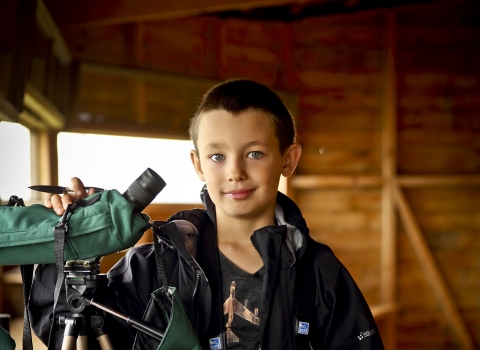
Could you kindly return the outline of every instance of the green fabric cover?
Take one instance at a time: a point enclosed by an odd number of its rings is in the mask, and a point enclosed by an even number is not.
[[[16,343],[15,345],[15,341],[10,337],[10,335],[4,328],[0,327],[0,349],[3,350],[11,350],[15,349]]]
[[[202,349],[185,311],[183,306],[174,287],[169,287],[169,291],[168,293],[171,297],[166,296],[162,287],[151,295],[164,311],[165,316],[168,321],[168,325],[163,338],[157,350],[169,350],[173,349],[192,350],[200,350]],[[171,311],[168,312],[169,307],[165,308],[164,303],[171,303]]]
[[[64,249],[64,260],[77,260],[106,255],[132,247],[142,236],[144,232],[149,226],[149,217],[144,214],[137,214],[133,212],[134,204],[127,200],[116,190],[109,190],[91,195],[87,199],[99,196],[99,200],[91,205],[77,208],[71,216]],[[27,207],[0,206],[0,265],[15,265],[55,263],[53,243],[54,239],[54,227],[62,219],[54,211],[42,205],[35,204]]]

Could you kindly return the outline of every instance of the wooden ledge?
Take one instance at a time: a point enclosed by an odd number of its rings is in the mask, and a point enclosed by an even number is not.
[[[382,304],[371,306],[370,309],[373,315],[376,320],[383,318],[391,314],[396,312],[398,309],[398,305],[394,303],[385,303],[387,304]]]

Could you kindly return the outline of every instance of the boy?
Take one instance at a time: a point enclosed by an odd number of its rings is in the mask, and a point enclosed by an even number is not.
[[[159,243],[133,248],[109,273],[109,306],[125,314],[155,322],[150,302],[150,293],[160,287],[157,275],[164,272],[169,285],[177,287],[188,316],[203,348],[209,349],[209,343],[223,349],[384,349],[375,322],[361,293],[346,270],[327,246],[312,241],[298,207],[287,197],[277,191],[280,176],[290,176],[297,165],[301,154],[301,147],[295,140],[295,129],[291,115],[276,94],[263,85],[247,80],[233,80],[218,85],[208,91],[191,122],[190,135],[195,147],[190,156],[199,178],[206,183],[201,195],[207,211],[197,209],[176,213],[166,222],[154,222],[154,232]],[[48,304],[41,301],[39,284],[45,286],[54,273],[49,266],[37,268],[30,306],[35,332],[42,334],[41,329],[49,329],[49,324],[36,315]],[[130,348],[136,333],[116,320],[109,319],[111,334],[115,334],[116,347]],[[53,197],[45,203],[59,214],[75,197],[66,195]],[[134,347],[139,349],[156,348],[147,336],[138,335]],[[79,179],[71,179],[78,198],[87,196]],[[163,267],[159,270],[155,256],[160,257]],[[358,337],[367,331],[370,337]],[[66,310],[60,306],[57,314]]]

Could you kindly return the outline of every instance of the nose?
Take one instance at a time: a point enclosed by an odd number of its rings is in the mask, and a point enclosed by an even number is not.
[[[230,159],[227,175],[228,181],[235,182],[237,182],[242,181],[246,179],[246,175],[243,162],[239,159]]]

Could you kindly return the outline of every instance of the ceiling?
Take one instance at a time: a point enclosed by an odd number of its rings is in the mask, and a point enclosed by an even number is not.
[[[262,20],[274,20],[288,22],[315,16],[353,12],[384,7],[392,7],[411,4],[429,2],[428,0],[203,0],[199,1],[191,0],[165,0],[161,1],[151,0],[116,0],[100,2],[96,0],[43,0],[59,29],[88,28],[121,24],[148,22],[196,16],[209,16],[223,18],[232,18]]]

